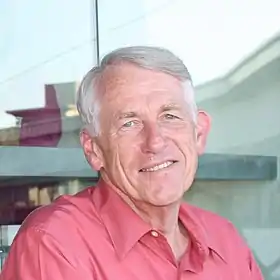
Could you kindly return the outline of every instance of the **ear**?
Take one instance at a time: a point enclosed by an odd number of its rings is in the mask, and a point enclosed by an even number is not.
[[[196,134],[197,140],[196,138],[197,144],[197,149],[198,155],[199,155],[203,154],[205,149],[208,135],[210,130],[211,124],[211,118],[205,111],[199,110],[198,113],[197,117]]]
[[[97,137],[92,137],[86,129],[83,129],[80,134],[80,142],[83,148],[85,156],[89,164],[94,170],[99,171],[103,166],[103,156],[102,151],[98,144]]]

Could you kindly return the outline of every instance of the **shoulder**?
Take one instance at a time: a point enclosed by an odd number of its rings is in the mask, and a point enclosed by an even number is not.
[[[199,208],[199,207],[187,204],[183,204],[182,206],[188,213],[192,219],[196,221],[199,226],[205,234],[209,247],[220,253],[224,258],[236,257],[236,255],[246,258],[250,255],[250,251],[244,239],[238,230],[231,221],[213,212]]]
[[[252,252],[249,248],[245,240],[233,224],[227,219],[217,214],[210,211],[204,210],[198,207],[186,204],[182,207],[192,215],[192,218],[197,220],[199,224],[202,228],[205,233],[206,238],[209,246],[212,250],[219,254],[226,263],[232,265],[236,271],[247,273],[246,272],[250,274],[250,279],[263,279],[261,271],[254,257]],[[246,277],[242,276],[244,278],[249,279],[246,275]]]
[[[61,235],[62,239],[66,231],[71,232],[72,230],[76,231],[80,227],[81,227],[91,219],[92,223],[100,224],[99,217],[91,198],[93,188],[89,188],[73,196],[69,195],[65,195],[60,197],[50,204],[39,208],[32,212],[25,220],[20,228],[19,233],[26,230],[30,229],[34,229],[51,235],[57,237]]]
[[[230,221],[226,218],[218,214],[208,210],[203,209],[199,207],[185,203],[183,203],[182,207],[190,215],[195,219],[206,229],[210,230],[210,232],[215,229],[215,233],[216,233],[216,229],[219,228],[223,231],[229,232],[233,231],[237,232],[234,226],[231,221]]]
[[[88,258],[87,249],[88,245],[85,240],[91,240],[86,234],[90,224],[90,235],[94,231],[101,234],[103,232],[97,229],[102,229],[99,222],[98,216],[95,210],[94,204],[91,199],[91,189],[88,189],[74,196],[62,196],[52,203],[34,211],[26,218],[15,237],[12,244],[3,269],[3,277],[9,279],[14,279],[14,275],[20,275],[24,274],[28,279],[55,279],[69,279],[88,278],[91,272],[87,262]]]

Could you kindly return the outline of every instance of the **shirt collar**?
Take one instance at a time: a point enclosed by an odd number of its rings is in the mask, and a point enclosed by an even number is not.
[[[197,250],[198,251],[204,252],[205,257],[209,255],[211,251],[218,255],[226,264],[226,252],[222,242],[221,241],[221,235],[219,234],[220,228],[216,227],[214,221],[217,218],[213,216],[214,220],[211,219],[212,214],[205,215],[206,211],[194,206],[185,203],[181,205],[179,217],[185,227],[190,235],[190,238]]]
[[[103,222],[110,237],[114,247],[117,253],[122,260],[126,255],[141,238],[147,233],[152,230],[150,226],[142,220],[118,194],[109,186],[101,179],[97,184],[97,188],[94,193],[94,202],[98,212],[101,216]]]
[[[115,249],[120,258],[124,258],[137,242],[146,234],[153,229],[139,217],[116,192],[101,179],[97,185],[97,189],[95,190],[93,199],[97,210],[101,216],[103,222]],[[208,231],[208,225],[212,221],[206,221],[200,213],[204,213],[204,211],[193,206],[183,203],[180,208],[179,217],[190,236],[191,241],[197,252],[199,252],[199,256],[202,266],[205,259],[212,249],[224,262],[226,260],[224,249],[219,239],[218,235],[213,234],[213,229]]]

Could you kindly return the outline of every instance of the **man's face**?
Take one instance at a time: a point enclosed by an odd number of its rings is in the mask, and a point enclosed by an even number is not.
[[[180,200],[184,193],[191,185],[195,175],[197,167],[198,155],[202,153],[204,147],[209,125],[209,118],[205,113],[199,112],[197,118],[197,125],[195,125],[190,107],[185,98],[185,92],[180,81],[167,74],[148,70],[128,64],[124,64],[117,66],[112,66],[106,69],[99,86],[102,93],[101,103],[100,124],[101,129],[99,137],[91,139],[91,149],[86,141],[82,139],[83,146],[88,159],[94,169],[100,169],[104,177],[123,192],[133,199],[143,201],[153,205],[162,206],[170,204]]]

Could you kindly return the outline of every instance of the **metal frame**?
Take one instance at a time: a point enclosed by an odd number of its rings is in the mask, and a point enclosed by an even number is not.
[[[99,177],[98,173],[92,170],[86,160],[82,148],[53,148],[31,147],[14,147],[0,146],[0,177],[5,180],[9,177],[36,177],[49,178],[53,177],[94,179]],[[199,159],[199,166],[196,178],[198,180],[211,180],[215,181],[222,180],[234,181],[249,180],[275,180],[277,177],[277,170],[278,162],[277,157],[271,156],[234,155],[226,154],[206,154]]]

